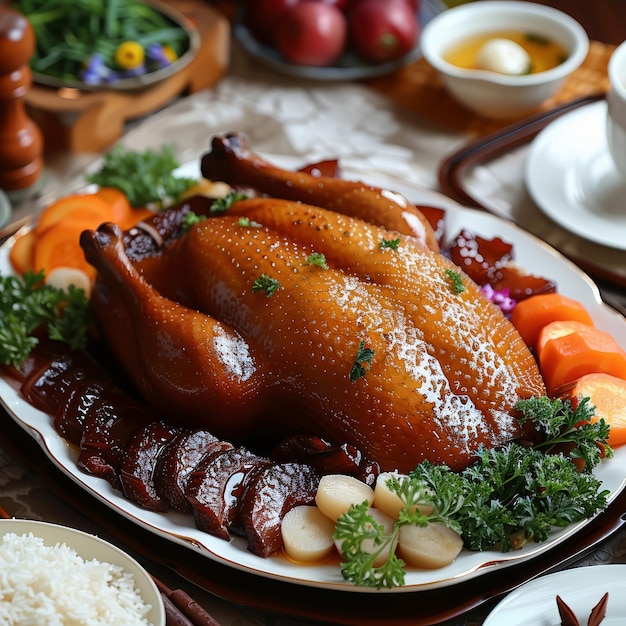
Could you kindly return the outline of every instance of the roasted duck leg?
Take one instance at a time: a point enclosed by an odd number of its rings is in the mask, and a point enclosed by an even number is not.
[[[433,250],[439,250],[436,237],[428,221],[419,210],[400,194],[358,182],[323,176],[319,177],[303,172],[295,172],[278,168],[248,149],[242,134],[232,133],[212,139],[211,150],[203,156],[201,163],[202,174],[206,179],[223,181],[233,186],[249,187],[269,196],[304,202],[364,220],[414,237]]]
[[[88,259],[99,271],[92,297],[95,313],[117,356],[147,401],[166,409],[182,423],[199,425],[236,443],[261,437],[270,445],[293,433],[315,434],[331,442],[352,444],[386,470],[409,471],[424,459],[458,468],[470,464],[479,445],[497,446],[521,435],[512,409],[518,399],[545,393],[543,382],[530,351],[498,308],[485,301],[476,286],[445,258],[409,236],[320,208],[283,200],[263,198],[235,203],[228,214],[203,220],[163,249],[149,271],[160,273],[160,294],[126,257],[120,232],[108,225],[82,235],[81,242]],[[462,278],[463,290],[453,289],[451,276]],[[392,249],[380,244],[394,240]],[[227,345],[226,357],[217,347]]]

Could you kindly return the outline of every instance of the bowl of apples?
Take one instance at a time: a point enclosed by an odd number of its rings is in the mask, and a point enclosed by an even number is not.
[[[296,77],[320,80],[349,80],[366,78],[386,74],[420,57],[419,38],[422,27],[446,8],[441,0],[247,0],[243,5],[235,25],[234,35],[248,54],[276,71]]]

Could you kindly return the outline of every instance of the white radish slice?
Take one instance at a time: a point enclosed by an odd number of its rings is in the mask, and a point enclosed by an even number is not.
[[[284,549],[288,556],[295,561],[302,562],[310,562],[321,561],[333,551],[334,543],[332,536],[334,531],[334,523],[316,507],[303,505],[295,507],[286,513],[282,520],[281,529]]]
[[[328,517],[335,522],[339,516],[347,512],[351,505],[359,504],[367,500],[370,507],[374,499],[374,493],[373,489],[361,481],[349,475],[333,474],[322,476],[317,490],[315,501],[320,510]]]
[[[50,271],[45,280],[46,283],[54,287],[65,291],[69,290],[70,285],[74,285],[76,288],[83,289],[87,297],[89,297],[91,282],[89,276],[83,271],[77,268],[69,267],[57,267]]]
[[[387,486],[387,481],[391,478],[395,478],[401,482],[406,479],[409,479],[407,475],[394,472],[384,472],[378,475],[374,491],[374,506],[393,518],[397,519],[400,510],[404,508],[404,504],[398,495]],[[434,508],[430,503],[419,503],[415,508],[424,515],[432,515]]]
[[[459,534],[442,523],[434,522],[424,526],[410,525],[402,526],[399,531],[398,554],[407,564],[421,568],[434,569],[443,567],[453,562],[463,548],[463,540]]]
[[[393,529],[394,523],[394,519],[378,509],[370,507],[367,512],[374,520],[378,524],[383,526],[385,535],[390,535]],[[373,562],[373,567],[379,567],[387,561],[391,553],[395,552],[397,541],[397,536],[394,541],[389,543],[380,553]],[[361,546],[362,551],[369,554],[373,554],[381,549],[381,544],[376,544],[374,540],[367,538],[362,541]],[[335,544],[340,554],[343,554],[342,547],[343,542],[338,540]]]

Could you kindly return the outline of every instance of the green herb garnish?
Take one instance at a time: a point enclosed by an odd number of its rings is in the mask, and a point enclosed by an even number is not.
[[[572,447],[567,453],[570,458],[584,460],[584,471],[590,471],[597,466],[603,456],[609,458],[614,454],[608,443],[610,426],[602,417],[595,422],[591,421],[596,409],[589,404],[589,398],[583,398],[574,409],[570,400],[551,399],[545,396],[517,401],[516,407],[522,414],[519,420],[522,425],[530,420],[542,438],[541,442],[534,446],[548,453],[562,450],[563,446]]]
[[[397,251],[400,243],[400,238],[390,240],[382,239],[379,244],[379,248],[384,249],[389,249]]]
[[[251,228],[261,228],[262,224],[250,219],[249,217],[243,216],[238,218],[238,225],[242,227]]]
[[[254,281],[252,288],[252,292],[258,292],[262,291],[266,292],[268,298],[274,295],[277,290],[281,288],[281,285],[279,281],[266,275],[267,274],[263,274]]]
[[[365,376],[372,363],[375,352],[369,348],[365,348],[365,344],[364,341],[360,341],[354,363],[350,371],[349,378],[351,382],[355,382],[362,377]]]
[[[206,216],[202,215],[198,215],[192,211],[188,211],[183,217],[181,225],[182,232],[185,233],[193,226],[198,223],[206,219]]]
[[[317,266],[323,269],[328,269],[328,267],[324,253],[311,253],[306,260],[306,265],[312,265]]]
[[[153,206],[159,209],[166,208],[179,201],[184,192],[197,183],[196,179],[175,176],[173,172],[178,168],[179,164],[169,146],[164,146],[160,152],[151,150],[139,151],[129,150],[118,144],[105,155],[102,167],[96,172],[86,176],[87,182],[97,184],[102,187],[113,187],[122,191],[126,196],[133,207]]]
[[[45,284],[43,273],[28,272],[21,278],[10,276],[0,276],[0,364],[19,366],[40,340],[32,334],[42,326],[46,326],[50,338],[68,343],[72,348],[84,348],[88,328],[91,322],[91,311],[84,291],[73,286],[66,291]]]
[[[216,198],[212,203],[210,207],[210,213],[214,215],[226,213],[235,202],[242,200],[247,198],[246,194],[239,192],[232,192],[221,198]]]
[[[579,471],[567,455],[550,452],[556,443],[573,443],[579,452],[569,456],[594,460],[594,456],[585,452],[588,446],[604,445],[608,434],[604,427],[588,429],[591,410],[585,401],[574,409],[566,401],[535,398],[518,402],[518,409],[523,412],[522,421],[530,420],[545,434],[546,447],[526,447],[513,442],[501,449],[479,449],[475,463],[458,473],[445,466],[423,462],[405,479],[392,478],[387,481],[389,488],[401,498],[403,506],[390,535],[367,514],[368,502],[353,506],[337,520],[334,539],[342,542],[342,550],[345,560],[341,567],[344,578],[358,585],[381,588],[404,584],[404,562],[394,556],[379,568],[372,566],[377,554],[394,543],[400,527],[407,524],[424,525],[435,521],[445,524],[460,534],[467,549],[512,551],[531,541],[542,542],[548,538],[554,527],[564,527],[590,517],[606,507],[608,493],[591,471]],[[375,554],[361,548],[365,537],[379,547]],[[434,509],[432,515],[424,515],[415,508],[417,504],[430,504]]]
[[[462,293],[465,289],[461,276],[457,271],[450,269],[446,269],[445,273],[451,284],[452,289],[453,293],[458,294]]]

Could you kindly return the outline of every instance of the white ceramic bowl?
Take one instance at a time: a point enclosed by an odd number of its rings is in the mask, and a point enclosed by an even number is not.
[[[139,592],[144,603],[151,605],[151,609],[146,617],[150,624],[154,626],[165,626],[166,620],[164,605],[158,589],[147,571],[136,561],[117,547],[93,535],[61,525],[31,520],[11,519],[0,519],[0,541],[6,534],[13,533],[19,536],[31,534],[44,540],[44,546],[54,546],[58,544],[65,544],[86,561],[95,560],[121,567],[126,572],[132,574],[136,588]]]
[[[455,98],[469,109],[489,118],[502,119],[519,117],[535,110],[561,87],[566,78],[582,64],[588,52],[589,38],[581,25],[568,15],[550,7],[529,2],[482,0],[458,6],[442,13],[431,21],[423,30],[420,43],[423,56],[439,73],[445,86]],[[520,75],[509,75],[486,71],[459,68],[443,60],[444,53],[452,46],[472,36],[504,30],[528,32],[549,38],[561,44],[568,52],[568,58],[555,68],[534,74]]]
[[[610,88],[607,98],[608,113],[607,118],[607,138],[609,150],[618,169],[622,176],[626,179],[626,41],[618,46],[611,56],[608,67],[608,74],[610,82]]]

